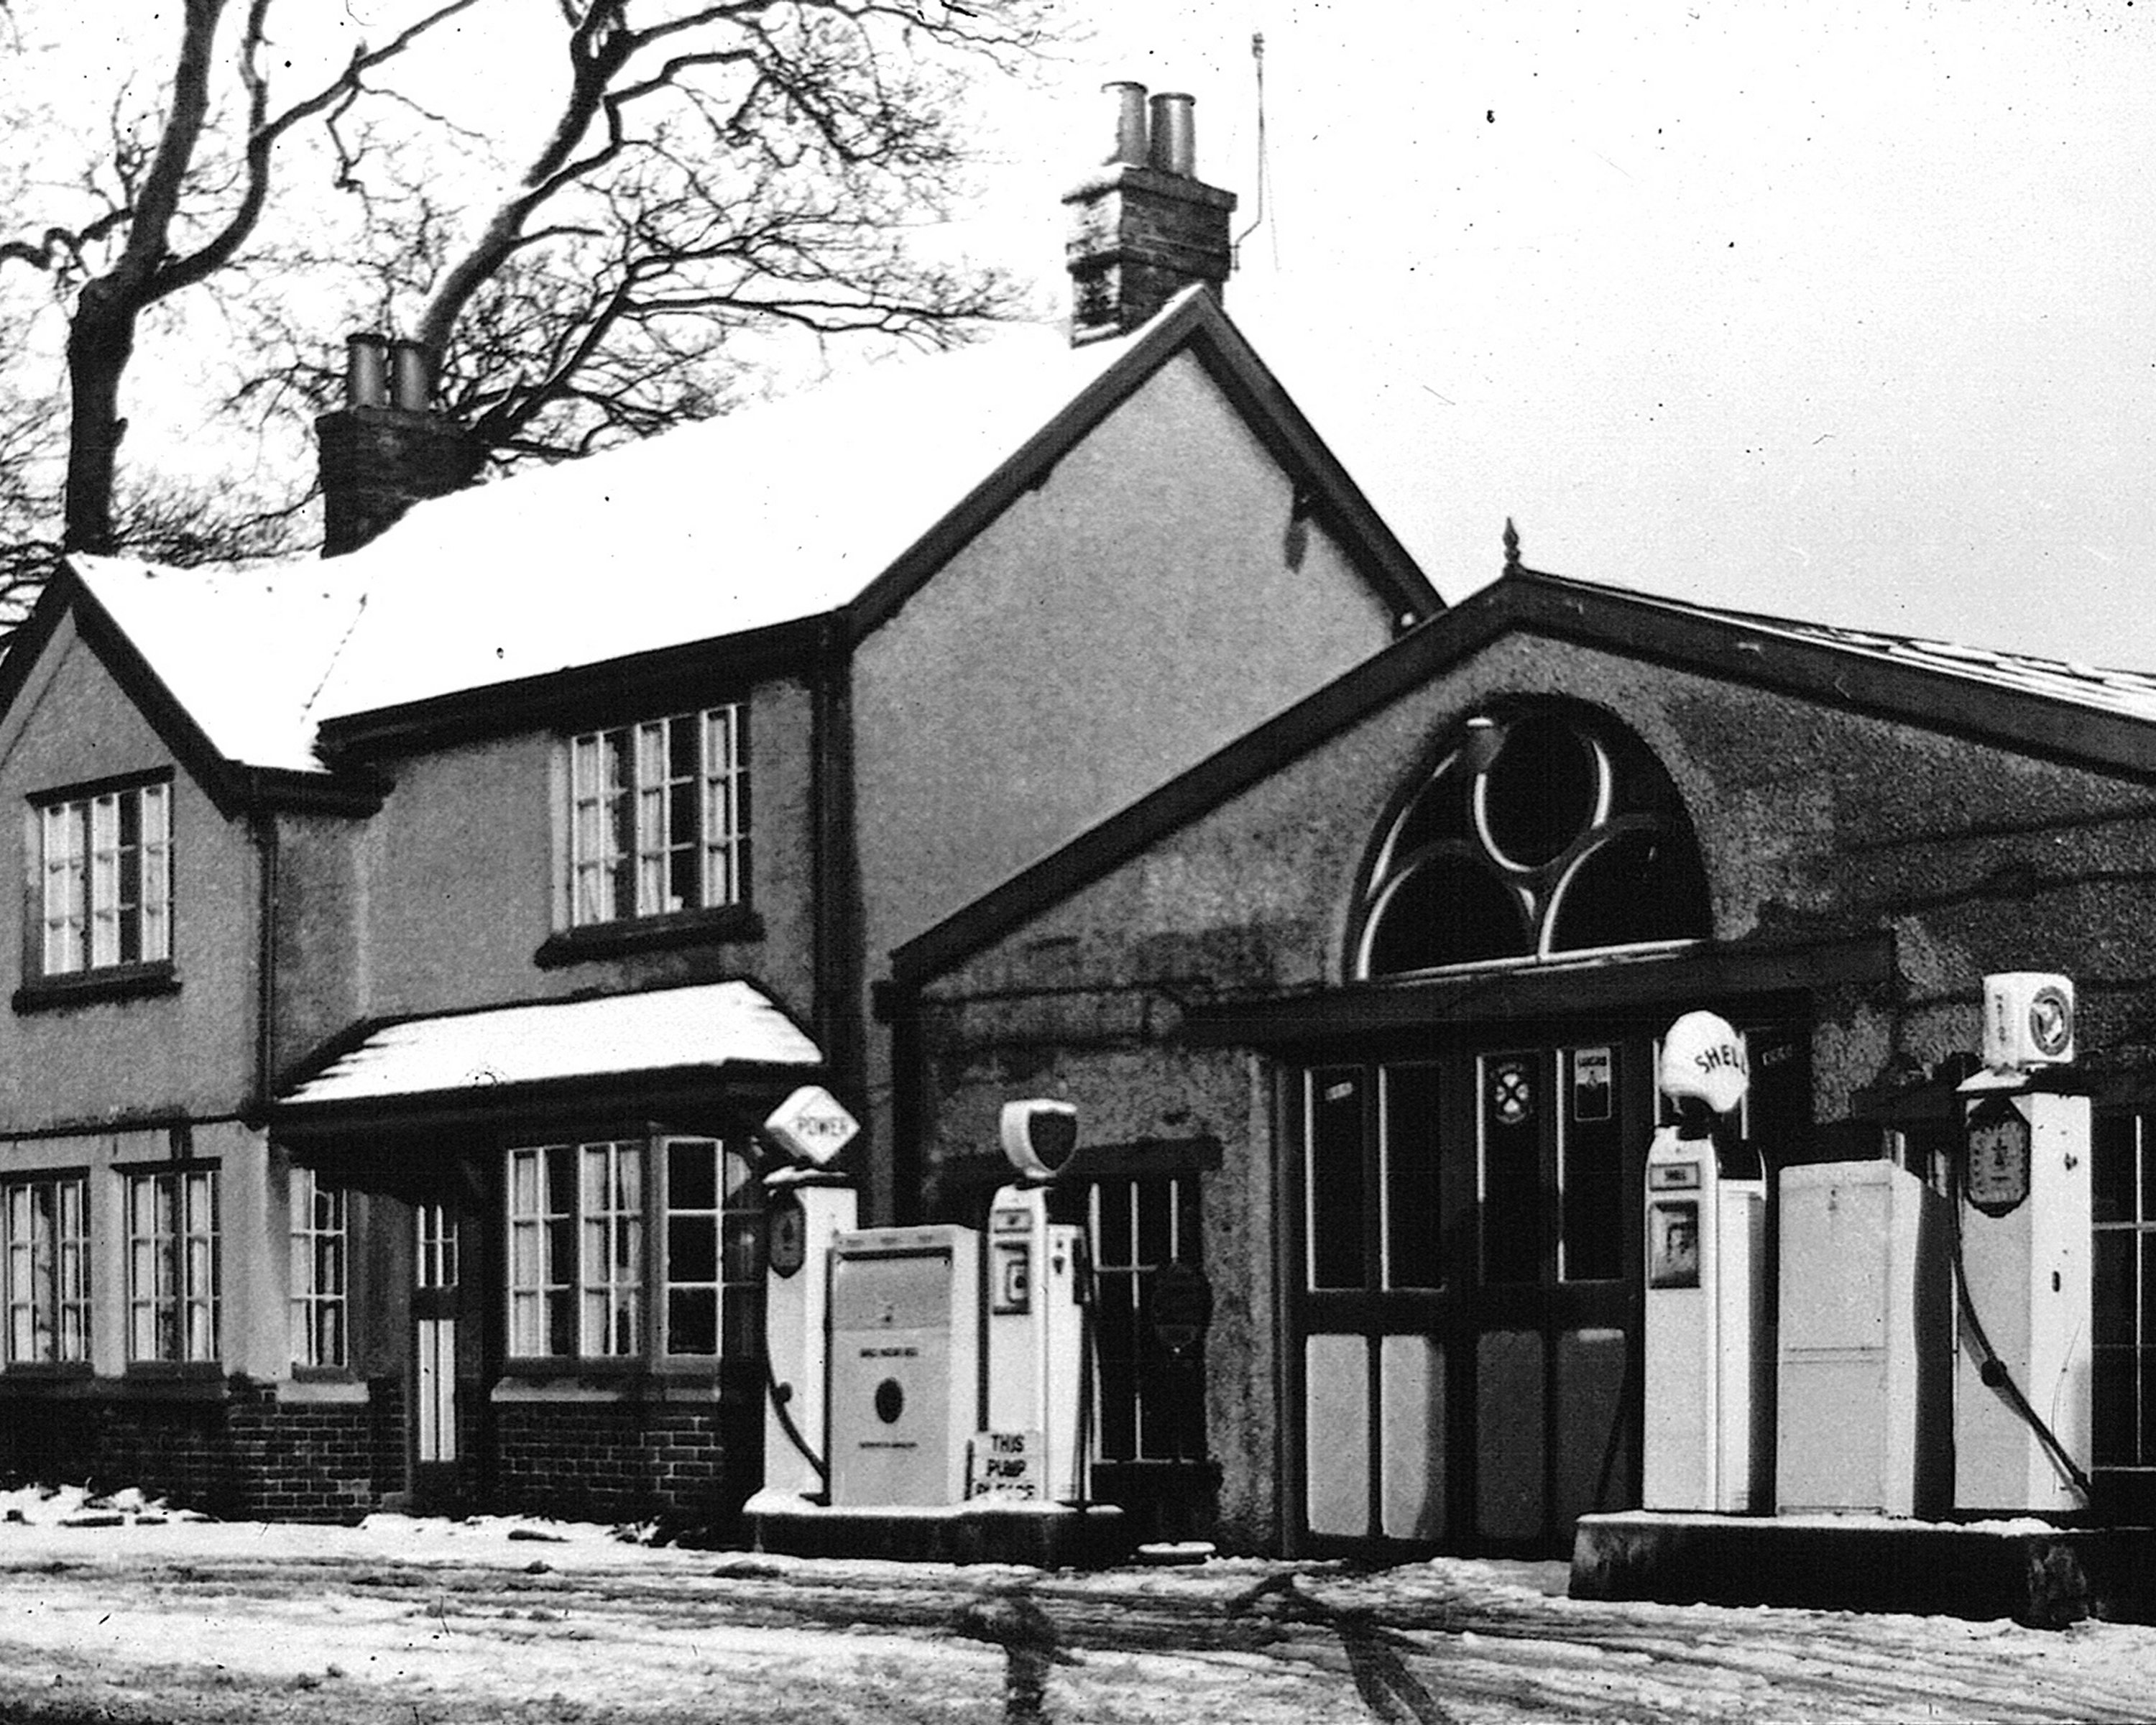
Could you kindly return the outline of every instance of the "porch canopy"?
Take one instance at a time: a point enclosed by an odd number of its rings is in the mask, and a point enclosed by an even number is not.
[[[824,1065],[821,1049],[770,998],[748,982],[733,980],[632,993],[485,1009],[366,1025],[336,1043],[271,1105],[271,1125],[282,1136],[499,1121],[583,1106],[619,1105],[644,1111],[655,1104],[749,1097],[802,1082]]]

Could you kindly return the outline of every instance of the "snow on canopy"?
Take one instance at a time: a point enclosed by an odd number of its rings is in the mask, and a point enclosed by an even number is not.
[[[822,1052],[766,994],[747,982],[731,981],[588,999],[523,1004],[405,1020],[378,1027],[317,1075],[296,1085],[281,1100],[289,1106],[412,1098],[465,1091],[476,1085],[508,1085],[735,1065],[819,1066]]]

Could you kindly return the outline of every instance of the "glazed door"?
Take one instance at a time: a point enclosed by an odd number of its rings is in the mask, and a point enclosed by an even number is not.
[[[1636,1503],[1639,1404],[1634,1383],[1638,1337],[1640,1170],[1654,1123],[1646,1046],[1615,1040],[1582,1040],[1482,1051],[1473,1056],[1474,1118],[1471,1147],[1478,1219],[1473,1295],[1461,1317],[1458,1345],[1471,1358],[1472,1405],[1456,1435],[1471,1454],[1474,1486],[1467,1508],[1478,1547],[1567,1549],[1578,1515]]]
[[[1426,1059],[1338,1062],[1297,1073],[1286,1101],[1300,1197],[1293,1424],[1300,1428],[1302,1533],[1313,1549],[1421,1545],[1463,1550],[1562,1551],[1578,1514],[1636,1502],[1638,1427],[1639,1191],[1655,1101],[1645,1038],[1586,1036],[1439,1048]]]
[[[421,1504],[453,1503],[460,1495],[460,1462],[463,1454],[459,1386],[463,1322],[459,1309],[460,1225],[455,1209],[447,1204],[424,1203],[414,1207],[413,1369],[410,1401],[413,1493]]]

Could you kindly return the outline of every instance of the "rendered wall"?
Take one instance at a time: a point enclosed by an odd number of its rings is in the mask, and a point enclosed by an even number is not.
[[[890,949],[1385,645],[1396,620],[1321,526],[1296,517],[1294,485],[1188,352],[1163,368],[860,645],[855,673],[855,766],[867,978],[886,974]],[[878,1152],[889,1150],[887,1038],[870,1036],[870,1101]],[[886,1162],[877,1155],[875,1213],[891,1214]]]
[[[244,822],[226,820],[182,768],[172,778],[172,953],[177,991],[13,1011],[0,1060],[0,1122],[43,1127],[121,1122],[151,1116],[234,1114],[248,1104],[255,1082],[258,862]],[[27,880],[25,800],[41,793],[106,777],[173,767],[173,756],[71,626],[64,624],[0,730],[0,880]],[[0,890],[0,973],[9,996],[24,979],[26,892]]]
[[[1272,1397],[1274,1130],[1261,1059],[1178,1041],[1184,1008],[1214,997],[1302,990],[1340,983],[1358,871],[1394,796],[1428,771],[1451,726],[1499,696],[1544,695],[1595,702],[1635,730],[1671,773],[1698,830],[1718,939],[1814,939],[1884,929],[1893,932],[1901,976],[1890,988],[1836,987],[1816,997],[1810,1061],[1817,1140],[1801,1154],[1834,1155],[1856,1090],[1976,1047],[1980,976],[2005,969],[2061,969],[2077,980],[2082,1048],[2092,1062],[2129,1078],[2156,1070],[2156,792],[2116,777],[1581,648],[1514,635],[1332,737],[930,983],[923,999],[925,1155],[932,1186],[956,1182],[978,1158],[1000,1099],[1020,1092],[1072,1098],[1096,1141],[1218,1136],[1224,1163],[1206,1183],[1207,1252],[1221,1314],[1208,1354],[1210,1439],[1226,1470],[1222,1511],[1229,1537],[1270,1542],[1276,1428]]]
[[[762,932],[747,938],[674,944],[644,952],[542,964],[536,955],[567,919],[567,795],[560,734],[542,729],[458,745],[388,762],[395,787],[361,838],[357,875],[347,887],[326,858],[313,875],[314,896],[295,907],[293,941],[328,952],[345,942],[357,957],[352,1016],[386,1017],[741,975],[753,978],[806,1024],[813,1021],[809,809],[811,731],[809,693],[798,681],[759,684],[751,697],[752,901]],[[669,711],[685,711],[727,699],[736,691],[682,689]]]

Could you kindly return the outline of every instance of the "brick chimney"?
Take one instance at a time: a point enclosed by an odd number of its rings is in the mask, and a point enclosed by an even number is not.
[[[318,417],[316,425],[325,527],[322,555],[326,558],[356,550],[384,531],[418,501],[460,489],[476,477],[484,456],[465,430],[432,409],[433,367],[420,343],[359,334],[347,341],[346,407]]]
[[[1201,281],[1220,295],[1232,265],[1229,218],[1238,202],[1232,193],[1201,182],[1194,176],[1194,98],[1177,93],[1148,96],[1140,84],[1117,81],[1104,87],[1116,101],[1116,146],[1102,167],[1064,197],[1074,213],[1066,256],[1074,285],[1073,345],[1125,333],[1147,321],[1181,290]]]

